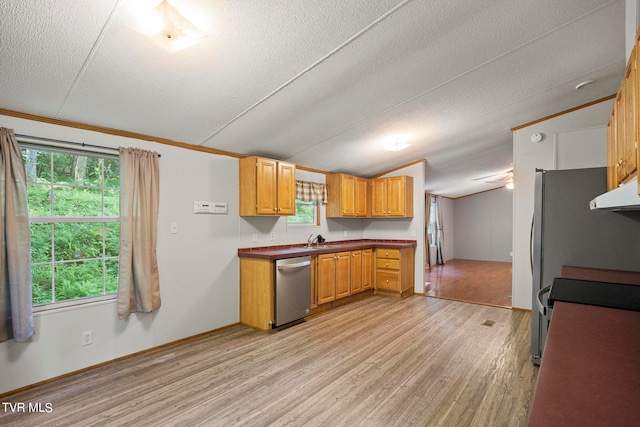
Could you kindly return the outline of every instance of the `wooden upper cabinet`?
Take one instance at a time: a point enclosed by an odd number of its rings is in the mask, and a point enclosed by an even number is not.
[[[327,217],[357,217],[368,216],[368,201],[367,197],[368,191],[368,180],[366,179],[344,174],[327,174],[327,190],[328,196],[327,213]]]
[[[270,159],[252,156],[240,159],[240,216],[279,215],[295,215],[295,165]]]
[[[278,215],[295,215],[296,178],[295,175],[296,168],[294,164],[283,162],[277,162],[278,166],[277,183],[277,193]]]
[[[624,103],[625,99],[624,86],[624,80],[623,80],[616,98],[614,107],[615,125],[616,157],[617,183],[622,183],[627,176],[625,167],[624,166],[624,155],[626,147],[625,144],[625,127],[624,123],[625,119],[625,107]]]
[[[398,177],[381,178],[371,179],[371,217],[413,217],[413,178],[406,176],[396,176]]]
[[[626,176],[631,176],[636,172],[637,166],[636,152],[638,135],[637,134],[637,116],[638,112],[637,103],[637,89],[636,85],[637,80],[636,59],[636,48],[634,47],[631,53],[630,58],[625,75],[624,84],[624,102],[625,118],[624,122],[625,130],[623,163],[625,168],[625,172]]]
[[[617,162],[616,155],[615,126],[615,119],[614,112],[612,112],[607,124],[607,187],[608,191],[615,189],[618,185],[616,163]]]
[[[366,217],[370,216],[369,201],[370,200],[369,195],[369,180],[364,178],[355,177],[355,217]]]

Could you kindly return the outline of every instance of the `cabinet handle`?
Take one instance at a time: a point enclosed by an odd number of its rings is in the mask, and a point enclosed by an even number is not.
[[[389,265],[389,263],[386,263],[387,268]]]
[[[389,280],[387,278],[386,283],[389,283]]]
[[[621,159],[618,161],[618,165],[622,165],[624,163],[623,159]]]
[[[273,208],[274,211],[277,211],[277,208]]]
[[[387,252],[385,252],[385,255],[387,256],[390,254]]]

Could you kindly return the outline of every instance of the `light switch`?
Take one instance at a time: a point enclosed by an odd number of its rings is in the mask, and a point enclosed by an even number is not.
[[[177,234],[178,232],[178,223],[176,222],[172,222],[170,225],[170,233],[173,234]]]
[[[275,241],[276,239],[276,232],[271,232],[271,241]]]

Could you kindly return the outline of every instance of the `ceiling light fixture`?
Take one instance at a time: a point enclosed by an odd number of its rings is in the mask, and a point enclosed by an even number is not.
[[[508,189],[514,189],[514,181],[512,176],[509,176],[506,181],[505,183],[505,187]]]
[[[165,49],[171,53],[177,52],[193,45],[207,36],[181,14],[176,7],[171,4],[166,0],[163,0],[151,9],[146,11],[139,17],[135,26],[137,30],[149,37]]]
[[[395,136],[387,140],[389,141],[385,143],[382,148],[388,151],[400,151],[408,148],[411,144],[407,143],[408,137],[406,136]]]

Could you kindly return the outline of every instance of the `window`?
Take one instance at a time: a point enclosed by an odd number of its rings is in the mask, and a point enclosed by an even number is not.
[[[118,279],[119,231],[119,162],[117,157],[93,153],[35,147],[23,145],[22,150],[26,171],[31,234],[32,288],[34,306],[73,301],[77,303],[79,298],[96,297],[115,297]]]
[[[430,217],[429,220],[428,231],[429,241],[430,245],[435,245],[436,215],[436,209],[437,209],[435,197],[431,197]]]
[[[294,224],[299,225],[315,226],[319,225],[319,221],[317,201],[306,202],[296,199],[295,203],[296,205],[296,216],[288,216],[287,221],[288,225]]]

